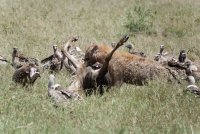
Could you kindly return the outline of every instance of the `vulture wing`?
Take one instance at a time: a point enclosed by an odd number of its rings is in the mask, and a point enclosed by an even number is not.
[[[48,57],[42,60],[41,59],[41,63],[43,63],[43,64],[47,62],[52,60],[54,55],[52,55]]]

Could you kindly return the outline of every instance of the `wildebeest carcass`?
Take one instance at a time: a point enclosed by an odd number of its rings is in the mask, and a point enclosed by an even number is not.
[[[110,80],[109,78],[110,78],[107,74],[110,61],[115,51],[127,41],[129,37],[128,36],[124,36],[117,44],[115,48],[106,54],[105,53],[105,57],[104,61],[106,61],[102,63],[102,67],[97,69],[94,69],[90,66],[86,66],[88,65],[79,61],[71,55],[69,53],[64,47],[62,51],[62,52],[68,59],[74,67],[76,69],[75,74],[75,79],[67,89],[68,90],[73,90],[78,92],[81,93],[85,92],[86,95],[90,95],[93,91],[96,92],[98,88],[101,94],[103,94],[103,85],[108,85],[108,84]]]
[[[78,47],[74,45],[74,42],[77,42],[79,38],[78,36],[73,36],[75,37],[72,37],[67,41],[64,43],[63,50],[65,50],[71,55],[79,62],[83,63],[83,61],[85,53]],[[63,56],[63,65],[67,70],[73,74],[77,71],[76,70],[74,66],[72,64],[70,60],[68,60],[68,59],[65,55],[64,53]]]

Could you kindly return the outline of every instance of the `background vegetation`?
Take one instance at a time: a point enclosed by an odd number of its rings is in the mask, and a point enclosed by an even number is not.
[[[160,44],[164,44],[170,53],[177,55],[180,49],[192,49],[194,53],[189,52],[189,57],[193,60],[200,60],[199,54],[200,30],[200,4],[199,0],[132,0],[74,0],[0,0],[0,54],[5,56],[11,60],[12,47],[16,46],[27,55],[41,59],[52,53],[52,44],[60,45],[62,41],[73,35],[79,35],[80,39],[78,43],[83,50],[92,43],[98,43],[103,42],[109,44],[114,41],[118,41],[119,38],[127,32],[131,35],[129,42],[134,42],[136,50],[143,50],[151,58],[158,52]],[[92,96],[79,103],[74,102],[65,107],[54,108],[50,100],[47,96],[47,84],[48,72],[45,72],[42,76],[36,83],[32,90],[28,91],[19,87],[13,89],[13,84],[11,79],[14,69],[9,65],[0,67],[0,133],[121,133],[189,133],[199,133],[200,119],[199,113],[200,105],[200,99],[190,94],[186,94],[182,91],[188,86],[186,82],[180,85],[173,83],[167,83],[160,80],[152,82],[145,86],[140,87],[131,85],[124,84],[121,88],[112,88],[111,92],[107,93],[101,97],[97,96]],[[66,71],[56,74],[57,82],[64,86],[68,86],[70,77],[68,73]]]

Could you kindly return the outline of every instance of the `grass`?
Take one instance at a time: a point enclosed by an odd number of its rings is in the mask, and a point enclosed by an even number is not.
[[[102,96],[91,96],[78,103],[74,102],[67,106],[62,106],[56,109],[50,100],[47,96],[47,84],[48,72],[43,73],[41,78],[37,80],[32,90],[28,91],[18,86],[15,90],[11,80],[14,69],[8,65],[0,67],[0,133],[121,133],[181,133],[199,133],[200,120],[199,115],[200,103],[199,99],[190,94],[185,94],[183,91],[187,84],[184,82],[181,84],[153,81],[144,86],[137,86],[124,84],[121,88],[113,87],[110,92]],[[62,0],[58,1],[54,0],[0,0],[0,54],[5,56],[11,59],[11,53],[14,46],[18,47],[27,55],[41,59],[52,53],[51,44],[56,44],[60,45],[62,41],[73,35],[79,35],[80,37],[78,44],[83,50],[92,43],[101,42],[110,43],[117,40],[123,35],[129,31],[125,28],[127,12],[132,9],[137,3],[155,13],[152,28],[156,34],[148,35],[144,33],[139,33],[130,37],[129,42],[134,42],[135,46],[138,50],[143,50],[150,58],[159,51],[159,44],[164,44],[167,50],[173,54],[178,54],[180,49],[187,49],[199,48],[200,36],[199,37],[200,24],[199,20],[200,16],[198,0],[189,1],[185,0],[174,0],[173,2],[169,0],[142,0],[138,1],[130,0],[119,1],[115,0],[106,1],[90,0],[67,0],[69,1]],[[64,86],[68,86],[70,77],[66,71],[61,72],[56,75],[57,82]],[[198,53],[199,49],[194,49],[195,53],[189,53],[189,57],[196,61],[200,60]]]

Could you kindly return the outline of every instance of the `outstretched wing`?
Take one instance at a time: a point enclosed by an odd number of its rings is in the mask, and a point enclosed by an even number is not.
[[[43,64],[47,62],[52,60],[53,59],[53,55],[50,56],[42,60],[41,61],[42,65]]]
[[[74,92],[72,91],[67,90],[60,86],[55,89],[59,91],[68,99],[71,99],[73,95]]]
[[[8,62],[8,60],[4,57],[0,55],[0,62]]]
[[[200,89],[195,85],[189,85],[186,90],[197,95],[200,95]]]
[[[25,54],[19,54],[15,57],[18,57],[19,61],[22,62],[28,62],[28,58],[25,56],[23,55]]]

